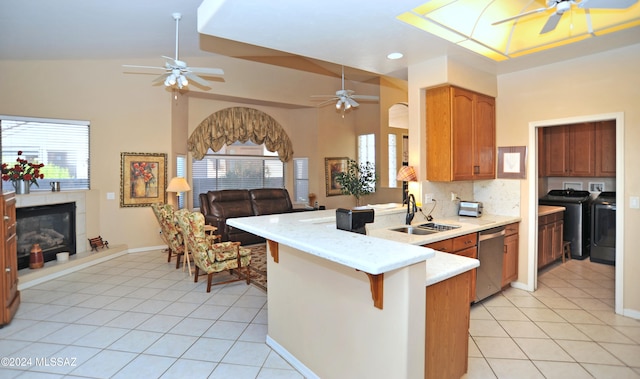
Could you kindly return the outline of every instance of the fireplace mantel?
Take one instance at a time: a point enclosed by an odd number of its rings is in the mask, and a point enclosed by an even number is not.
[[[64,203],[75,202],[76,206],[76,248],[77,252],[84,252],[89,250],[88,240],[86,234],[86,197],[87,191],[67,191],[51,192],[39,191],[24,195],[16,195],[16,207],[18,208],[43,205],[47,205]]]

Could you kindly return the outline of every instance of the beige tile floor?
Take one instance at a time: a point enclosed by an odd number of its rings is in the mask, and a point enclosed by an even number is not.
[[[469,352],[469,369],[465,379],[514,378],[559,378],[563,379],[586,378],[640,378],[640,321],[617,315],[613,312],[614,307],[615,267],[576,259],[563,263],[556,263],[539,274],[539,289],[533,293],[512,288],[472,306],[471,313]]]
[[[165,255],[156,251],[122,256],[24,290],[20,308],[13,322],[0,330],[0,357],[32,358],[12,367],[0,366],[0,378],[303,378],[300,374],[264,343],[267,329],[267,299],[264,291],[240,282],[213,287],[211,294],[206,294],[203,280],[196,285],[172,264],[167,264]],[[583,261],[572,260],[564,264],[557,264],[539,275],[539,290],[532,293],[511,288],[471,308],[469,373],[464,378],[640,378],[640,322],[613,313],[614,283],[614,267]]]
[[[235,378],[303,378],[300,374],[265,344],[267,329],[267,299],[265,291],[243,282],[214,286],[210,294],[206,294],[206,279],[194,284],[182,270],[175,270],[175,263],[167,263],[165,253],[155,251],[125,255],[21,291],[22,302],[14,320],[0,331],[0,357],[25,358],[9,367],[4,359],[0,368],[0,378]]]

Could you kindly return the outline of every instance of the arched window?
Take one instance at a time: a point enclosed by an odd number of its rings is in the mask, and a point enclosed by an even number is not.
[[[192,163],[193,207],[199,207],[199,194],[211,190],[267,188],[285,188],[284,163],[290,159],[293,153],[290,140],[280,125],[270,116],[256,109],[235,107],[222,110],[211,115],[198,126],[188,140],[188,147],[195,157]]]

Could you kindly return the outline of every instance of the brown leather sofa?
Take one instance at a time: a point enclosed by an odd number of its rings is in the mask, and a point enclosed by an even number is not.
[[[293,208],[287,189],[279,188],[263,188],[248,190],[228,190],[210,191],[200,194],[200,211],[205,217],[205,222],[217,228],[216,233],[222,235],[222,241],[238,241],[245,245],[264,242],[264,238],[255,235],[240,229],[235,228],[226,224],[228,218],[253,216],[294,212],[304,210]]]

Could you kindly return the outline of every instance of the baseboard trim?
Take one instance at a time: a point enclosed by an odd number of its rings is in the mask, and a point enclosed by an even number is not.
[[[105,249],[101,249],[97,252],[87,252],[71,255],[67,262],[58,262],[55,260],[45,263],[44,268],[34,269],[26,268],[18,271],[18,290],[23,290],[48,281],[74,272],[118,257],[129,253],[127,245],[115,245]]]
[[[320,379],[320,377],[313,372],[283,347],[268,335],[267,334],[266,340],[266,344],[269,346],[294,368],[302,374],[305,378],[312,379]]]

